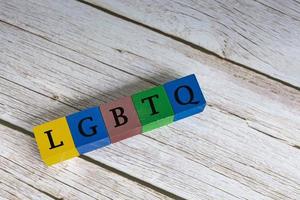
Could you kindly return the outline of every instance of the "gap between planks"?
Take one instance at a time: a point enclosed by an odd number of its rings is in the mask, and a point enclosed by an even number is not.
[[[5,190],[0,190],[0,196],[2,194],[9,199],[50,199],[68,199],[106,199],[110,200],[115,199],[143,199],[147,198],[164,199],[170,199],[170,198],[135,182],[125,178],[103,168],[94,166],[94,164],[79,158],[74,158],[74,160],[70,160],[52,167],[46,167],[41,161],[33,138],[20,132],[0,124],[0,131],[4,138],[1,151],[0,162],[4,164],[0,168],[1,177],[5,179],[0,180],[0,188]],[[44,193],[50,193],[51,197]]]
[[[186,200],[186,199],[156,186],[152,184],[142,180],[122,171],[107,165],[99,161],[93,159],[84,155],[81,155],[78,157],[86,161],[94,164],[109,171],[114,173],[123,177],[139,184],[143,186],[151,189],[168,197],[173,199],[180,200]],[[0,119],[0,124],[7,127],[17,131],[23,134],[29,135],[30,137],[34,138],[34,134],[31,132],[19,126],[13,124],[4,120]],[[40,192],[56,200],[60,200],[60,198],[58,198],[46,192],[39,189],[35,188]],[[32,187],[34,188],[35,187],[31,186]]]
[[[83,0],[85,1],[94,4],[130,18],[136,21],[146,24],[173,35],[177,36],[214,52],[221,56],[245,65],[299,87],[299,72],[297,64],[299,60],[298,52],[299,42],[297,38],[299,19],[299,15],[295,12],[298,5],[289,0],[284,4],[279,1],[266,1],[267,7],[255,1],[251,1],[247,2],[238,0],[228,4],[217,1],[212,2],[205,0],[196,2],[191,0],[175,1],[160,1],[153,4],[146,1],[129,1]]]
[[[240,63],[224,57],[222,57],[216,53],[210,50],[193,43],[186,40],[175,35],[173,35],[148,25],[137,21],[108,9],[83,0],[75,0],[83,4],[87,5],[111,15],[126,21],[143,27],[155,32],[163,35],[176,41],[184,44],[192,48],[200,51],[203,53],[210,55],[227,62],[231,64],[233,64],[245,69],[249,70],[253,72],[261,75],[265,77],[278,82],[284,85],[288,86],[297,90],[300,91],[300,87],[297,86],[280,79],[272,76],[250,67]]]

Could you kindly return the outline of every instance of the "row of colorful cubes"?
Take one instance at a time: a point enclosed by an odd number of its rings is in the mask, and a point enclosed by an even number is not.
[[[198,82],[195,75],[193,74],[182,78],[168,82],[163,85],[158,86],[115,101],[81,111],[37,126],[33,128],[34,133],[42,159],[48,166],[70,158],[74,157],[119,141],[138,134],[160,127],[203,111],[206,103]]]

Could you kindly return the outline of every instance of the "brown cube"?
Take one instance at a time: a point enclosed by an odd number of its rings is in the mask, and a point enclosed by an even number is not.
[[[141,124],[133,104],[131,98],[132,97],[124,97],[122,98],[117,100],[100,106],[100,109],[105,122],[106,127],[108,131],[112,143],[113,143],[141,133]]]

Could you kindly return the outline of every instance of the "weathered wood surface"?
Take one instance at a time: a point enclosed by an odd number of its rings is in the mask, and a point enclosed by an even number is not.
[[[41,160],[33,137],[4,126],[0,125],[1,144],[0,151],[0,198],[9,199],[58,199],[62,198],[67,199],[128,199],[169,199],[168,197],[127,179],[112,172],[102,168],[94,164],[79,158],[63,162],[52,167],[46,167]]]
[[[300,92],[275,81],[202,52],[144,28],[102,12],[79,2],[69,1],[0,1],[0,47],[0,118],[30,131],[34,125],[63,116],[89,106],[94,106],[189,73],[197,73],[209,105],[203,114],[178,122],[166,127],[87,154],[84,161],[80,159],[71,160],[67,166],[71,168],[83,163],[77,168],[84,171],[87,160],[93,161],[94,165],[102,163],[146,182],[153,186],[174,194],[176,198],[195,199],[300,199],[300,156],[299,152],[300,140]],[[33,155],[38,158],[37,150]]]
[[[196,45],[201,48],[204,48],[223,58],[236,62],[293,85],[300,88],[300,69],[299,65],[300,61],[300,2],[293,0],[253,0],[249,1],[241,0],[219,1],[203,0],[199,1],[191,0],[183,0],[179,1],[169,0],[157,1],[141,0],[83,0],[85,1],[129,18],[180,39]]]

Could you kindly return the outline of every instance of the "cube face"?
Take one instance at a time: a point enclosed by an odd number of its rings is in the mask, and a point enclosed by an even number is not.
[[[68,159],[79,155],[78,151],[77,151],[73,140],[65,117],[63,117],[43,124],[35,127],[33,129],[35,137],[42,159],[48,166]]]
[[[140,121],[142,125],[142,132],[146,132],[173,122],[173,111],[167,95],[163,87],[161,86],[157,86],[159,87],[152,88],[148,90],[137,93],[133,95],[132,96],[132,100],[139,117]]]
[[[104,122],[102,115],[101,115],[99,107],[93,107],[71,115],[67,116],[67,121],[76,147],[80,154],[84,154],[85,153],[105,146],[111,143]]]
[[[131,97],[124,97],[120,99],[100,106],[100,109],[102,114],[112,143],[114,143],[127,138],[141,133],[141,124],[138,117],[131,99]]]
[[[206,102],[202,93],[200,87],[196,78],[195,75],[190,75],[173,81],[171,81],[163,85],[168,96],[174,112],[174,121],[176,121],[203,111],[205,106],[206,106]]]

